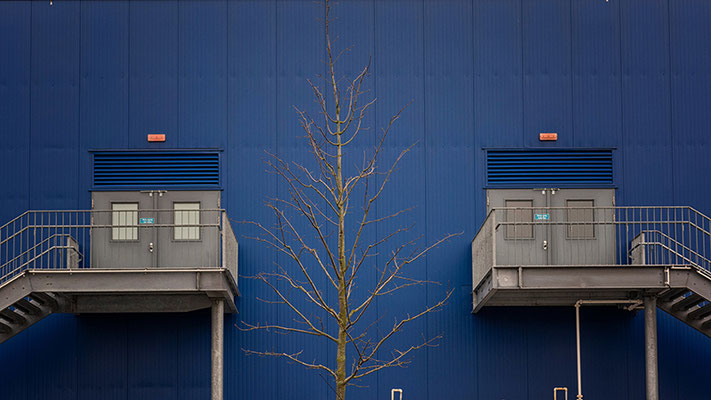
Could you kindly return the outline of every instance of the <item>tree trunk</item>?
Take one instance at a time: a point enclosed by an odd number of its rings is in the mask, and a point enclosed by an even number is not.
[[[338,199],[337,200],[338,219],[339,223],[338,228],[338,258],[339,270],[338,277],[339,327],[337,349],[336,382],[336,390],[337,400],[345,400],[346,386],[346,355],[348,312],[347,305],[346,274],[345,235],[345,212],[344,191],[342,173],[342,139],[340,133],[340,106],[336,88],[335,76],[332,71],[331,75],[334,92],[336,112],[337,126],[336,182]]]

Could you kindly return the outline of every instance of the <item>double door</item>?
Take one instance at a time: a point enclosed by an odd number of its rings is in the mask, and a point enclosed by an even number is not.
[[[615,263],[615,230],[614,189],[565,189],[543,188],[541,189],[491,189],[487,191],[487,201],[488,211],[496,209],[496,264],[501,265],[607,265]]]
[[[91,267],[98,268],[210,268],[219,267],[221,238],[219,205],[220,195],[219,191],[178,191],[149,190],[132,192],[92,192]]]

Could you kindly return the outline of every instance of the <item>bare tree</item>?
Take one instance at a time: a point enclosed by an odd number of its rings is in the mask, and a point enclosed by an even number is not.
[[[337,54],[333,52],[330,28],[331,20],[331,4],[325,0],[326,64],[328,71],[324,79],[326,91],[309,80],[319,111],[319,122],[303,109],[296,109],[314,162],[313,167],[286,161],[271,153],[267,165],[287,184],[288,196],[282,199],[274,199],[266,205],[275,213],[276,224],[269,227],[253,222],[262,234],[254,238],[271,247],[288,261],[288,265],[278,263],[274,272],[261,272],[251,278],[263,281],[274,292],[274,299],[262,301],[286,306],[293,315],[293,324],[268,323],[264,324],[241,322],[240,328],[244,330],[269,330],[282,333],[298,333],[322,339],[336,348],[336,363],[307,359],[302,351],[293,352],[245,350],[248,354],[281,357],[308,368],[321,371],[333,379],[337,400],[345,400],[346,388],[361,378],[386,368],[407,365],[412,352],[434,344],[442,335],[427,338],[402,348],[388,348],[389,340],[411,322],[441,308],[453,292],[447,289],[440,300],[412,313],[396,318],[392,327],[382,332],[379,319],[365,321],[374,301],[396,295],[403,288],[434,283],[407,275],[408,267],[424,257],[426,253],[454,235],[450,234],[428,245],[418,247],[419,240],[397,239],[411,227],[400,227],[369,241],[365,232],[368,226],[398,217],[409,209],[403,209],[384,216],[374,216],[373,206],[377,202],[400,162],[413,146],[403,149],[385,169],[381,169],[379,163],[384,144],[393,126],[405,108],[395,114],[375,139],[374,146],[363,154],[363,162],[350,174],[344,170],[344,150],[367,131],[364,121],[368,111],[375,102],[375,98],[365,99],[364,82],[369,74],[369,63],[352,79],[338,79],[335,68],[338,60],[345,50]],[[375,268],[373,287],[361,288],[356,283],[359,274]],[[357,223],[352,227],[347,227],[345,222],[353,220],[355,211]],[[350,207],[352,202],[363,201],[360,209]],[[377,261],[385,246],[390,250]],[[335,288],[336,299],[327,294]],[[352,360],[347,362],[347,348]],[[338,234],[334,242],[331,232]]]

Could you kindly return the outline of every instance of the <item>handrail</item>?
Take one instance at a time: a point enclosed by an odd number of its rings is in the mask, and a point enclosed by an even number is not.
[[[681,243],[670,236],[658,230],[645,230],[640,233],[655,233],[671,241],[676,245],[680,247],[699,258],[708,263],[711,264],[711,260],[708,259],[699,253]],[[629,254],[635,249],[640,246],[646,244],[657,244],[657,242],[641,242],[632,246],[628,252]]]
[[[35,250],[43,244],[55,238],[60,237],[72,237],[68,234],[53,234],[25,251],[14,257],[13,259],[9,260],[0,266],[0,270],[16,260],[29,253]]]
[[[14,218],[6,223],[4,225],[0,226],[0,230],[1,230],[7,227],[11,224],[20,219],[29,213],[30,213],[30,210],[27,210],[18,216]]]
[[[75,252],[80,258],[84,256],[73,246],[67,245],[62,245],[56,246],[56,245],[46,249],[39,254],[34,256],[33,258],[14,268],[5,274],[0,277],[0,284],[17,275],[25,270],[27,266],[46,255],[55,250],[71,250]]]

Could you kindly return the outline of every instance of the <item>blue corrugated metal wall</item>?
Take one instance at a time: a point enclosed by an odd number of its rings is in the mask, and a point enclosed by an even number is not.
[[[447,307],[403,333],[400,344],[422,332],[445,335],[439,347],[420,352],[409,368],[392,370],[367,380],[368,388],[352,390],[353,399],[387,398],[390,387],[404,387],[406,399],[548,399],[553,386],[575,387],[572,309],[519,308],[486,310],[471,316],[469,243],[484,215],[485,148],[540,147],[538,132],[559,132],[559,141],[543,147],[614,148],[618,204],[687,204],[711,214],[711,186],[705,184],[711,168],[711,3],[706,0],[350,0],[337,3],[339,44],[356,46],[343,62],[344,72],[353,73],[373,56],[371,88],[379,100],[369,122],[381,127],[395,110],[413,99],[387,147],[386,158],[392,158],[401,147],[418,141],[379,207],[378,214],[415,204],[416,231],[431,242],[446,232],[465,232],[416,266],[416,276],[443,282],[456,290]],[[264,171],[265,150],[299,162],[308,160],[292,105],[314,107],[305,79],[323,72],[323,32],[317,20],[324,15],[311,1],[57,1],[0,1],[0,222],[30,208],[88,208],[91,179],[91,148],[222,148],[223,203],[235,220],[272,221],[262,200],[285,191],[284,185]],[[0,347],[0,385],[4,399],[203,399],[209,394],[209,315],[199,312],[184,315],[52,316]],[[583,310],[583,367],[586,399],[643,399],[642,320],[625,312],[590,308]],[[242,333],[227,323],[226,396],[231,399],[274,398],[327,398],[331,391],[317,374],[280,361],[245,356],[240,349],[281,347],[334,357],[304,338]],[[711,341],[663,314],[660,320],[661,398],[674,400],[708,398],[704,375],[711,365]],[[254,300],[267,294],[264,286],[242,279],[239,319],[290,319],[289,314]],[[271,266],[276,255],[252,242],[241,239],[240,268],[246,275]],[[381,316],[402,304],[423,305],[441,294],[436,287],[425,291],[411,291],[395,305],[379,304]],[[167,133],[166,144],[147,144],[147,133]]]

